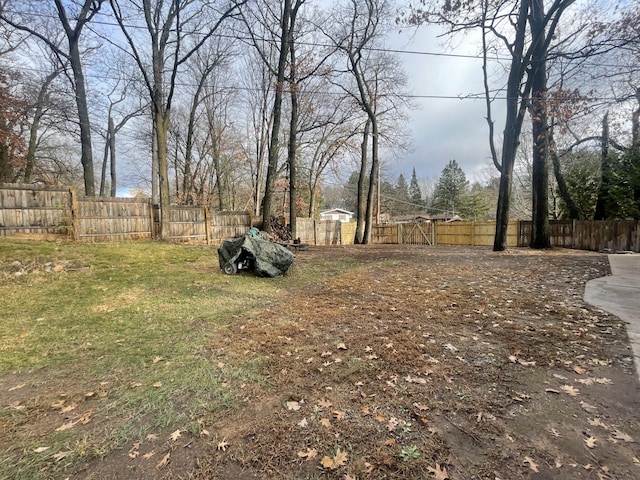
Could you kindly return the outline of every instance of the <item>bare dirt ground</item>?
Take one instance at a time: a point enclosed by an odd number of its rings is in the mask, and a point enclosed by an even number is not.
[[[568,250],[537,251],[519,248],[498,254],[484,248],[442,248],[406,246],[353,246],[311,249],[298,254],[290,277],[294,278],[309,264],[330,257],[359,265],[310,286],[293,287],[265,308],[234,319],[210,344],[211,363],[229,371],[229,387],[237,390],[242,406],[224,414],[200,419],[206,427],[200,436],[186,435],[164,448],[157,440],[144,439],[89,465],[71,478],[130,479],[429,479],[640,479],[640,391],[624,326],[620,320],[583,303],[582,297],[586,281],[609,273],[606,255]],[[233,378],[231,366],[256,360],[269,382],[254,382]],[[158,463],[169,452],[167,464]],[[140,455],[128,455],[135,446]]]

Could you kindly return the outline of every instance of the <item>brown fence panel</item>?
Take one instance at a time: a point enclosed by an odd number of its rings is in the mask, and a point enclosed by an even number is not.
[[[71,232],[72,226],[70,204],[70,190],[66,188],[15,184],[0,184],[0,236],[22,236],[34,238],[66,238]]]
[[[357,226],[356,222],[342,222],[340,225],[340,237],[342,245],[351,245],[355,243],[356,226]]]
[[[251,213],[247,212],[218,212],[210,210],[208,214],[210,229],[210,243],[215,244],[219,244],[226,239],[238,237],[243,235],[249,231],[255,223]]]
[[[177,206],[173,205],[170,211],[170,228],[169,237],[172,241],[184,243],[207,243],[207,222],[205,208],[192,206]]]
[[[316,233],[315,220],[311,218],[296,218],[296,236],[300,239],[302,243],[308,243],[314,245],[316,241],[315,237]]]
[[[74,238],[80,241],[126,241],[152,238],[152,230],[151,203],[147,200],[142,200],[126,198],[83,197],[73,201],[76,209],[73,220],[74,230]]]
[[[627,251],[640,252],[640,221],[636,220],[621,220],[617,221],[576,221],[574,235],[574,248],[578,249],[598,251],[608,250],[611,251]]]
[[[325,221],[319,222],[319,221],[315,223],[315,245],[324,245],[328,246],[333,245],[341,245],[341,221]]]
[[[371,241],[372,244],[398,244],[398,225],[394,224],[378,224],[372,226]]]

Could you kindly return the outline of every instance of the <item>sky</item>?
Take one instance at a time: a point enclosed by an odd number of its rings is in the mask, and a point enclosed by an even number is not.
[[[400,173],[409,179],[415,166],[418,179],[437,179],[448,161],[456,159],[470,181],[480,181],[483,177],[482,173],[491,162],[488,141],[488,129],[483,91],[482,58],[466,58],[447,56],[398,53],[403,62],[411,94],[418,96],[462,97],[472,94],[481,94],[478,99],[440,98],[414,98],[416,109],[409,112],[409,125],[414,150],[399,155],[398,159],[380,158],[387,163],[387,176],[394,181]],[[469,36],[459,38],[455,46],[446,46],[444,38],[438,38],[439,28],[423,26],[412,32],[393,32],[388,39],[387,48],[400,50],[477,56],[480,45]],[[500,130],[500,106],[496,105],[494,116],[497,134]]]

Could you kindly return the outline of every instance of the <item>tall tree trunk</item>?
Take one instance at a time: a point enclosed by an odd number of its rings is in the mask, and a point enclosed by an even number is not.
[[[638,87],[635,93],[636,99],[638,103],[638,108],[633,112],[632,117],[632,144],[635,144],[640,138],[640,87]]]
[[[609,217],[608,206],[610,172],[611,168],[609,158],[609,138],[608,113],[603,117],[602,126],[601,157],[601,178],[595,210],[594,216],[594,220],[604,220]]]
[[[529,8],[529,0],[521,0],[516,26],[516,36],[513,47],[512,56],[507,86],[506,98],[506,117],[501,159],[501,172],[496,217],[496,230],[493,251],[504,251],[507,247],[507,235],[514,164],[520,133],[525,112],[524,101],[520,103],[521,93],[521,82],[524,72],[523,55],[526,33],[527,16]]]
[[[81,148],[81,163],[83,168],[85,192],[85,196],[95,196],[95,182],[91,138],[91,129],[86,96],[85,83],[78,44],[78,39],[75,37],[69,37],[69,56],[74,78],[76,103],[79,121]]]
[[[531,248],[543,249],[551,247],[549,232],[549,165],[548,128],[546,98],[547,93],[546,80],[546,61],[544,0],[532,0],[531,6],[530,23],[533,48],[530,74],[532,78],[531,110],[533,141],[532,164],[532,219]]]
[[[110,197],[117,197],[117,179],[116,146],[116,127],[115,129],[113,118],[109,116],[108,129],[110,159],[110,178],[111,186]]]
[[[560,160],[557,153],[557,148],[553,134],[553,129],[548,129],[549,153],[553,166],[554,174],[560,194],[568,209],[568,215],[569,219],[576,220],[581,218],[581,214],[570,193],[563,174],[562,175]]]
[[[273,121],[270,141],[268,153],[268,160],[265,191],[264,195],[262,208],[263,218],[263,230],[267,232],[271,232],[271,224],[270,219],[273,209],[273,205],[279,153],[279,136],[282,113],[282,101],[284,85],[286,65],[289,54],[289,22],[291,14],[292,0],[284,0],[284,8],[281,21],[281,36],[279,50],[279,55],[273,113]]]
[[[106,186],[106,173],[108,160],[109,156],[110,140],[109,138],[110,132],[109,128],[107,128],[107,133],[105,138],[105,142],[103,152],[103,159],[102,163],[100,179],[99,196],[102,197],[106,196],[105,190]],[[110,111],[108,116],[110,120]]]
[[[371,170],[369,182],[369,188],[367,197],[366,218],[363,243],[369,244],[371,240],[371,235],[373,224],[373,215],[374,205],[377,188],[379,173],[378,146],[378,139],[379,137],[377,119],[374,115],[370,117],[371,125],[372,147],[372,155]]]
[[[295,19],[296,7],[292,11],[291,21],[289,29],[290,71],[289,83],[291,106],[289,135],[288,152],[289,178],[289,219],[291,236],[292,240],[297,238],[297,168],[296,162],[298,127],[298,97],[296,71],[296,55],[293,34]]]
[[[360,169],[358,178],[357,191],[356,225],[355,244],[364,244],[364,229],[366,221],[366,200],[367,196],[366,185],[366,178],[368,162],[368,147],[370,127],[370,122],[368,118],[363,132],[363,136],[361,146],[361,156]]]

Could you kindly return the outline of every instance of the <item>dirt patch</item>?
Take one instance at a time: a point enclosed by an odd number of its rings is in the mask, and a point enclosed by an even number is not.
[[[640,392],[624,326],[620,320],[585,304],[581,298],[587,280],[608,274],[607,256],[570,250],[536,251],[521,249],[496,254],[488,249],[455,249],[409,246],[319,247],[298,254],[290,280],[310,265],[330,258],[359,263],[359,267],[306,286],[292,287],[275,303],[235,319],[210,344],[211,361],[223,368],[255,360],[268,378],[268,385],[243,382],[233,385],[243,406],[235,411],[200,418],[204,431],[167,444],[155,439],[139,441],[139,455],[131,456],[129,447],[92,463],[68,478],[301,479],[307,478],[374,479],[426,478],[445,479],[632,479],[640,477]]]

